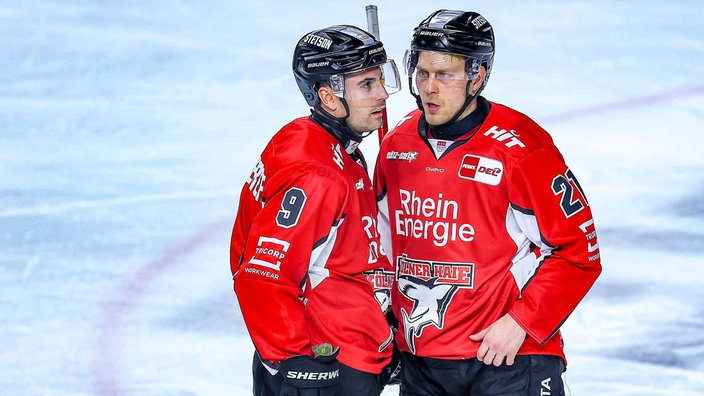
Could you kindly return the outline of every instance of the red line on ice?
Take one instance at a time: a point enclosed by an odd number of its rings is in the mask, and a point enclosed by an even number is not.
[[[582,108],[541,118],[540,121],[549,123],[567,121],[607,113],[633,109],[634,108],[680,98],[702,94],[704,93],[704,85],[666,91],[656,94],[639,97],[634,97],[621,101],[601,104]]]
[[[123,324],[131,312],[148,291],[154,281],[176,266],[186,257],[191,254],[223,230],[223,222],[207,226],[197,233],[179,242],[175,246],[164,251],[161,256],[144,264],[133,276],[128,278],[118,287],[114,298],[102,304],[100,323],[97,333],[97,341],[92,362],[93,380],[93,388],[97,395],[106,395],[125,394],[124,390],[118,380],[120,368],[120,356],[123,346],[129,348],[122,338]]]

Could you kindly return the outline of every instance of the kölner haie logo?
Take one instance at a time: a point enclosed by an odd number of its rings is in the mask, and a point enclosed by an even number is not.
[[[497,160],[468,154],[463,157],[461,165],[458,171],[458,175],[459,177],[494,186],[498,185],[502,179],[503,169],[503,164]]]

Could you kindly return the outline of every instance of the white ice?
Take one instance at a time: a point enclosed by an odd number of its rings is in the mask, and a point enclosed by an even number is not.
[[[33,0],[0,2],[0,395],[251,395],[250,361],[253,349],[235,301],[228,259],[229,235],[241,186],[269,137],[288,121],[309,112],[293,80],[290,67],[293,45],[305,32],[341,22],[366,27],[365,3],[317,1],[143,1]],[[497,35],[497,55],[485,97],[523,111],[549,130],[587,193],[599,229],[604,274],[563,327],[569,363],[565,378],[572,395],[704,395],[704,154],[704,3],[697,1],[560,0],[483,2],[378,1],[381,35],[390,55],[400,63],[414,26],[438,7],[479,10],[493,25]],[[407,87],[388,101],[392,124],[415,106]],[[373,137],[362,146],[371,164],[378,146]],[[383,395],[395,395],[399,388],[390,386]]]

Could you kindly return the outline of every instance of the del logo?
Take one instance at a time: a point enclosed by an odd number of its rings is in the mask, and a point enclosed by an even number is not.
[[[497,160],[468,154],[463,157],[458,173],[459,177],[494,186],[498,185],[502,179],[503,169],[503,164]]]
[[[444,327],[445,314],[454,296],[459,288],[473,288],[474,263],[453,263],[435,262],[411,259],[404,255],[397,258],[397,287],[403,297],[413,302],[410,311],[405,307],[401,309],[403,327],[405,338],[411,352],[415,352],[415,339],[421,336],[424,328],[432,325],[439,329]]]

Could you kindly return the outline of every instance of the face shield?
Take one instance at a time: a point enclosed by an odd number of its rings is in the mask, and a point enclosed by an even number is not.
[[[382,64],[352,73],[334,75],[330,77],[329,82],[334,94],[341,98],[356,100],[375,99],[382,95],[384,91],[387,96],[401,91],[401,84],[400,77],[394,60],[388,60]]]
[[[404,59],[404,70],[409,79],[409,83],[411,92],[414,96],[418,95],[417,90],[423,90],[428,84],[435,83],[441,86],[452,86],[460,84],[464,86],[478,74],[478,66],[476,60],[462,55],[444,52],[412,50],[410,49],[405,52]]]

